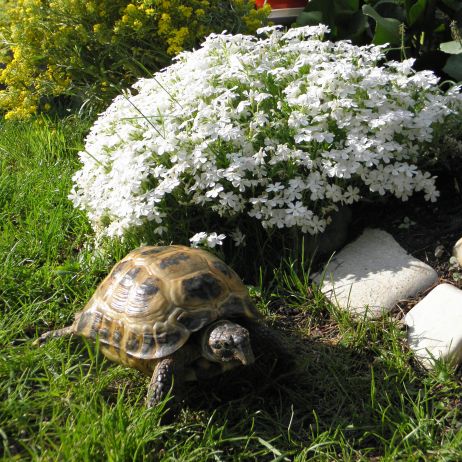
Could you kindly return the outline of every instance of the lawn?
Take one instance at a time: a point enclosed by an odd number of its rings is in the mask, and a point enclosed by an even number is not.
[[[44,118],[32,123],[3,122],[0,126],[0,358],[0,455],[3,460],[68,461],[253,461],[336,461],[417,460],[454,461],[462,459],[461,375],[442,362],[431,373],[420,370],[406,346],[404,330],[396,315],[375,321],[355,320],[326,303],[309,284],[307,274],[288,264],[273,275],[272,284],[250,288],[259,309],[286,338],[295,360],[288,367],[286,359],[260,358],[254,367],[237,371],[212,382],[189,387],[181,412],[168,423],[162,418],[166,406],[146,410],[143,404],[148,378],[102,359],[97,347],[81,340],[57,339],[39,348],[32,347],[32,340],[47,330],[68,325],[76,311],[80,310],[112,265],[138,242],[107,242],[96,248],[92,243],[92,232],[84,214],[74,209],[67,197],[78,165],[77,153],[90,124],[76,117],[55,123]]]

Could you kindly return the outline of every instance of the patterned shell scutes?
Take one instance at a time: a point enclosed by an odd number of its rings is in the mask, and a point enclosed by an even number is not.
[[[98,288],[82,312],[77,315],[74,326],[76,333],[92,339],[98,337],[101,345],[114,359],[125,364],[129,362],[162,358],[173,353],[186,343],[191,333],[218,319],[238,317],[257,318],[258,314],[249,297],[247,289],[234,271],[218,258],[205,251],[182,246],[147,247],[134,250],[118,263]]]

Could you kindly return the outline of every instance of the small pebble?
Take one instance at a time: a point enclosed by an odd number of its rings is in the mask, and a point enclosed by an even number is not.
[[[445,251],[445,249],[443,245],[438,245],[435,249],[434,254],[436,258],[440,258],[444,255]]]
[[[452,254],[456,258],[459,265],[460,266],[462,266],[462,238],[460,238],[456,243],[454,246]]]

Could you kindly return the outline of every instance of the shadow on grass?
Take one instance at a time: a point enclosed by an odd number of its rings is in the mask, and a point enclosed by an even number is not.
[[[372,353],[355,351],[340,345],[330,345],[319,341],[295,339],[298,351],[293,365],[285,358],[273,361],[269,358],[262,358],[254,365],[232,371],[212,381],[203,382],[200,386],[191,385],[185,403],[192,410],[216,410],[215,415],[217,422],[228,422],[228,428],[242,434],[243,424],[267,442],[280,437],[279,449],[292,450],[294,442],[303,445],[325,433],[334,432],[338,428],[347,435],[351,445],[358,447],[379,447],[385,439],[391,438],[404,413],[412,413],[412,403],[419,393],[419,384],[409,376],[408,371],[386,367]],[[409,396],[408,404],[403,399],[404,393]]]

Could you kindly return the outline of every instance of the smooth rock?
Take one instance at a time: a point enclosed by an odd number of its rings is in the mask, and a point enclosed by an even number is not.
[[[453,248],[453,256],[457,259],[459,266],[461,266],[462,268],[462,238],[460,238],[456,243]]]
[[[443,245],[439,245],[435,248],[434,255],[437,259],[442,258],[445,252],[445,249]]]
[[[392,309],[398,301],[407,299],[432,286],[437,280],[437,273],[430,266],[408,254],[394,239],[389,233],[379,229],[366,229],[362,235],[339,252],[327,265],[324,271],[314,276],[314,281],[320,285],[322,292],[340,307],[354,313],[372,318],[380,316]]]
[[[456,364],[460,363],[462,359],[462,290],[445,283],[437,286],[431,292],[409,311],[405,318],[405,322],[408,327],[408,342],[417,357],[426,368],[433,368],[435,359],[446,359],[452,361]]]

